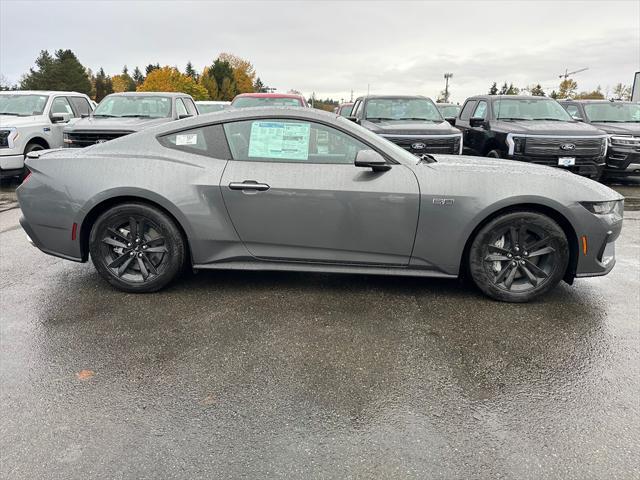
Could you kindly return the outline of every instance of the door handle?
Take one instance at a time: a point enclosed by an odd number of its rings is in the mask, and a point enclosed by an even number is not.
[[[265,191],[270,188],[269,184],[261,183],[254,181],[245,180],[244,182],[231,182],[228,187],[233,190],[246,190]]]

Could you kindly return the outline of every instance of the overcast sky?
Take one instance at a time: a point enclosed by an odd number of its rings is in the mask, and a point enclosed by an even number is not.
[[[251,61],[263,82],[280,90],[296,89],[308,94],[339,99],[366,93],[368,83],[371,93],[421,94],[434,97],[444,88],[443,72],[453,72],[450,90],[454,101],[461,102],[469,95],[486,92],[493,81],[509,81],[520,87],[539,82],[549,92],[558,85],[560,72],[590,67],[574,77],[582,91],[602,86],[605,91],[619,82],[632,84],[634,72],[640,70],[640,1],[492,1],[405,2],[395,1],[232,1],[44,1],[0,0],[0,73],[13,84],[31,67],[40,50],[72,49],[84,65],[96,71],[101,65],[109,75],[119,73],[125,64],[132,68],[150,63],[177,66],[182,70],[189,59],[199,71],[222,52],[234,53]]]

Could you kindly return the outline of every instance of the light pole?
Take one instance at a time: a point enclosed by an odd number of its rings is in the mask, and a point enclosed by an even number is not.
[[[449,99],[449,94],[448,89],[449,79],[453,77],[453,73],[446,73],[444,74],[445,82],[445,99],[444,97],[445,103],[448,103]]]

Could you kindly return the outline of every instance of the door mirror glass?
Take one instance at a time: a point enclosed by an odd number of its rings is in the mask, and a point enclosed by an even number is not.
[[[483,125],[485,121],[485,119],[480,117],[474,117],[470,119],[470,126],[473,127],[479,127]]]
[[[368,149],[358,151],[354,162],[355,166],[360,167],[370,168],[374,171],[388,171],[391,167],[386,161],[382,155],[375,151]]]

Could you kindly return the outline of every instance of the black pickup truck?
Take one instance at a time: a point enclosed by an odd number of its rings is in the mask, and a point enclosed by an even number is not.
[[[380,95],[370,95],[357,98],[354,103],[351,114],[350,119],[355,122],[418,156],[424,154],[462,154],[462,135],[460,131],[449,124],[443,117],[432,100],[424,96]]]
[[[606,133],[588,124],[574,120],[557,101],[546,97],[520,96],[485,95],[467,98],[455,124],[464,134],[464,152],[467,154],[510,159],[563,168],[578,174],[599,180],[604,168],[607,145],[607,137]]]
[[[605,174],[610,177],[633,176],[640,176],[640,104],[630,102],[599,100],[565,100],[559,102],[575,120],[582,121],[602,130],[609,135]]]

